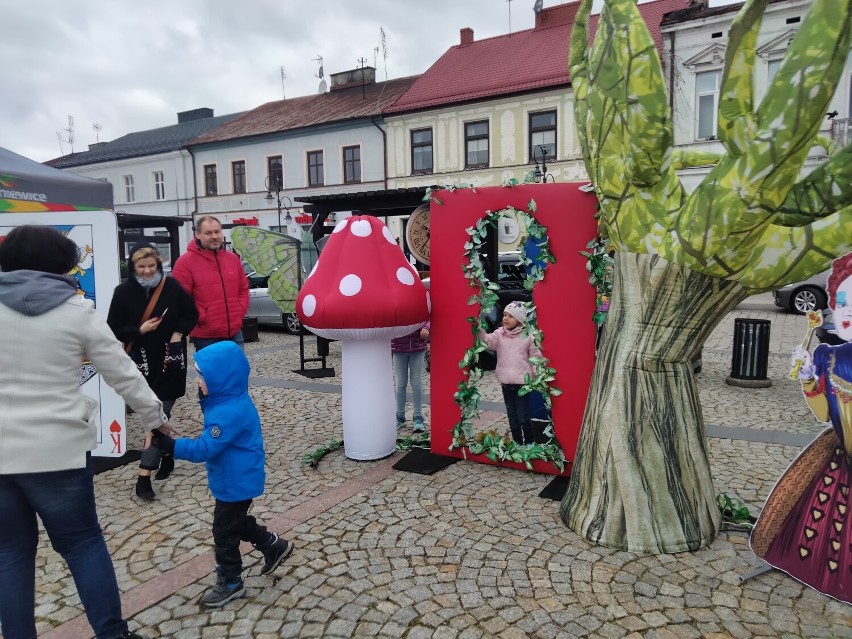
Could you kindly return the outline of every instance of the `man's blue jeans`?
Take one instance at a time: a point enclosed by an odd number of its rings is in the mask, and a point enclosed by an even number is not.
[[[122,619],[120,595],[112,562],[97,518],[91,458],[88,453],[86,468],[51,472],[0,475],[0,600],[0,625],[4,639],[33,639],[37,636],[34,616],[35,594],[35,562],[39,534],[36,515],[42,520],[53,547],[67,563],[89,621],[98,639],[112,639],[127,630],[127,623]]]
[[[191,342],[192,342],[196,352],[215,343],[226,341],[233,341],[244,350],[244,337],[241,329],[233,336],[229,338],[191,338]]]

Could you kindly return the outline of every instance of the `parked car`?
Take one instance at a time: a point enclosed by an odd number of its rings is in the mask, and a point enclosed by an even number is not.
[[[826,290],[826,282],[830,269],[803,281],[789,284],[773,292],[775,305],[793,313],[804,314],[810,310],[822,310],[827,307],[828,297]]]
[[[263,276],[251,271],[247,276],[249,283],[249,295],[250,301],[247,316],[256,317],[258,325],[282,326],[286,332],[296,335],[304,331],[296,313],[284,313],[270,297],[268,291],[268,284],[269,276]]]

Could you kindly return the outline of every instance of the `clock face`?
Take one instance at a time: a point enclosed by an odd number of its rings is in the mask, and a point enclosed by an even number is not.
[[[430,265],[430,213],[428,205],[420,205],[410,216],[406,228],[406,241],[409,249],[417,260],[427,265]]]

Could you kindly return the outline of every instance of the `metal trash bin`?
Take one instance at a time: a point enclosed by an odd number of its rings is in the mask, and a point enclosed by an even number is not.
[[[254,342],[259,340],[258,322],[257,317],[247,316],[243,318],[242,327],[243,338],[245,342]]]
[[[744,318],[736,318],[734,328],[732,362],[731,374],[725,380],[730,385],[749,388],[765,388],[771,386],[772,382],[767,378],[770,331],[771,321],[767,320]]]

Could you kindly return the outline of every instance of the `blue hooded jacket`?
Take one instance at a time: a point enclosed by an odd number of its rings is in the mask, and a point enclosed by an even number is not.
[[[209,488],[215,499],[226,502],[236,502],[255,498],[264,493],[265,473],[265,456],[259,415],[248,392],[249,363],[242,350],[232,341],[223,341],[207,347],[195,353],[196,365],[207,385],[208,395],[199,401],[205,417],[203,431],[198,438],[180,438],[175,441],[174,457],[194,462],[206,462]]]

